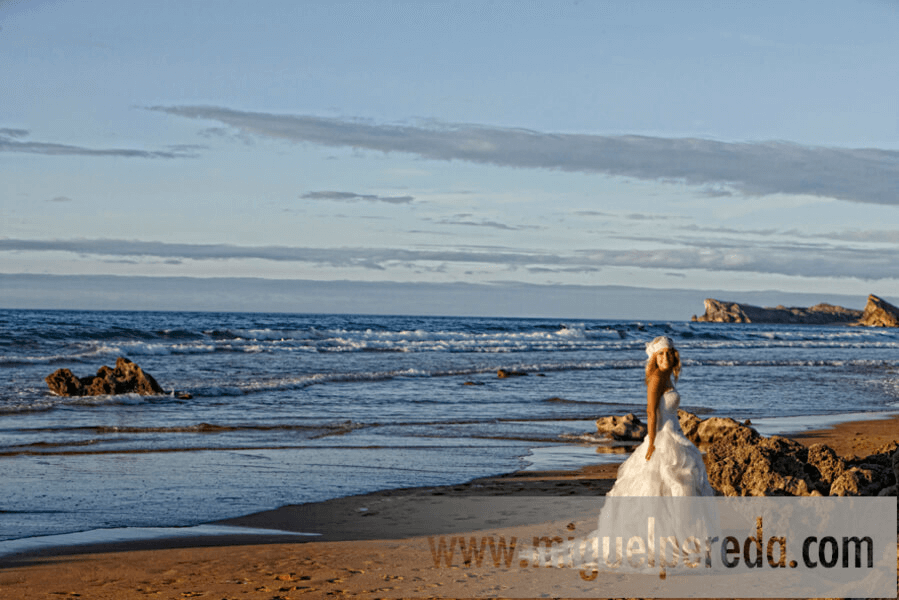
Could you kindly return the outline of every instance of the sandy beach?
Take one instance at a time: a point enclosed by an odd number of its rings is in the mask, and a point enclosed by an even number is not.
[[[433,510],[437,503],[454,498],[492,496],[503,500],[524,497],[581,497],[588,503],[591,497],[604,495],[614,483],[617,466],[603,465],[570,471],[524,472],[479,479],[459,485],[391,490],[268,511],[221,522],[225,525],[322,534],[315,537],[294,538],[276,534],[163,539],[48,549],[0,559],[0,590],[4,599],[83,597],[95,599],[158,598],[250,598],[269,599],[311,597],[468,597],[501,596],[521,570],[483,571],[473,568],[431,566],[426,536],[449,535],[488,530],[497,534],[539,523],[541,515],[518,513],[497,521],[496,514],[460,517]],[[885,419],[843,423],[833,427],[790,436],[804,444],[825,443],[845,458],[868,455],[899,436],[899,416]]]

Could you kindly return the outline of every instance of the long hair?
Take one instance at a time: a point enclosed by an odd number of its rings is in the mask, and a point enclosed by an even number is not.
[[[648,386],[650,378],[660,370],[655,359],[655,354],[647,359],[645,370],[645,381]],[[681,369],[681,362],[679,353],[675,348],[670,348],[673,352],[674,359],[671,371],[675,382],[678,380]]]

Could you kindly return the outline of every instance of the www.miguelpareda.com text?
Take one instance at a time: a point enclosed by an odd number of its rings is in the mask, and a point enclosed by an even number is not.
[[[748,568],[874,568],[874,544],[870,536],[808,536],[791,545],[784,535],[765,535],[763,517],[756,518],[756,531],[742,539],[732,535],[677,536],[656,534],[655,517],[647,517],[644,535],[609,537],[597,532],[585,537],[550,535],[523,538],[501,535],[428,537],[434,567],[473,567],[520,568],[550,567],[582,569],[581,576],[586,579],[594,577],[601,569],[640,569],[644,568],[687,569],[722,567],[732,569],[742,565]]]

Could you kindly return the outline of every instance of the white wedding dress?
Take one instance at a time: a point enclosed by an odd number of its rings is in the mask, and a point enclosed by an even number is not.
[[[695,445],[683,434],[677,414],[681,397],[673,387],[665,392],[659,402],[657,433],[655,437],[655,450],[650,460],[645,459],[649,444],[648,435],[632,454],[619,468],[616,483],[607,496],[714,496],[714,491],[710,486],[702,455]]]
[[[697,497],[713,497],[715,493],[709,482],[702,455],[698,449],[683,433],[677,416],[680,400],[678,392],[672,388],[665,392],[659,402],[658,421],[654,452],[650,460],[645,460],[649,442],[648,435],[619,469],[616,482],[603,504],[597,520],[597,529],[582,538],[572,538],[565,550],[570,553],[573,566],[585,569],[611,569],[617,572],[654,573],[680,564],[678,550],[664,549],[661,545],[672,540],[677,548],[706,539],[708,532],[715,531],[718,520],[714,499]],[[624,549],[635,534],[647,540],[647,557],[632,560],[628,549],[626,560]],[[682,568],[678,571],[698,571]]]

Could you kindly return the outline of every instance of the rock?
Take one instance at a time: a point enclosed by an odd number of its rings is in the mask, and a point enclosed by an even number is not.
[[[882,489],[878,494],[880,496],[899,496],[899,449],[898,447],[892,455],[891,460],[892,476],[893,474],[892,484]],[[899,506],[897,506],[897,512],[899,512]]]
[[[114,370],[104,367],[98,371],[97,377],[103,377],[111,386],[116,394],[127,393],[136,393],[142,395],[153,395],[166,393],[153,377],[145,373],[138,365],[123,357],[119,357],[116,361],[116,366]]]
[[[830,495],[835,496],[850,496],[873,495],[877,494],[881,487],[878,475],[873,469],[868,469],[857,467],[852,467],[839,476],[830,486]]]
[[[899,451],[899,442],[894,441],[884,445],[868,456],[846,460],[842,472],[836,473],[830,491],[830,495],[877,495],[884,489],[890,488],[898,482],[894,470],[894,454]]]
[[[830,494],[830,490],[832,482],[840,477],[845,471],[847,467],[845,461],[837,455],[835,451],[828,446],[818,443],[808,447],[807,461],[808,465],[814,469],[811,474],[818,482],[817,487],[825,494]]]
[[[696,433],[701,420],[698,416],[685,410],[679,409],[678,412],[678,416],[681,428],[687,438],[691,440],[695,444],[697,444]]]
[[[867,303],[863,313],[859,320],[859,325],[882,327],[899,327],[899,308],[872,294],[869,295]]]
[[[166,393],[152,376],[146,373],[136,364],[124,357],[118,357],[114,369],[103,365],[97,372],[96,376],[89,376],[82,378],[77,378],[67,369],[60,369],[45,378],[52,392],[62,396],[105,395],[132,393],[143,395],[156,395]]]
[[[704,301],[705,313],[698,317],[694,315],[692,320],[698,322],[743,323],[819,324],[852,324],[881,327],[899,327],[899,308],[872,294],[868,298],[864,311],[846,308],[825,303],[821,303],[808,308],[779,306],[772,308],[719,300],[709,298]]]
[[[694,315],[692,320],[698,322],[715,322],[738,323],[747,323],[752,321],[745,313],[743,308],[737,303],[722,301],[708,298],[704,300],[705,312],[702,316],[697,317]]]
[[[782,436],[764,437],[747,424],[729,418],[713,417],[702,419],[688,411],[678,410],[678,419],[685,436],[698,446],[706,448],[705,461],[710,483],[719,493],[729,496],[809,496],[896,495],[896,485],[899,480],[899,440],[885,444],[873,454],[859,459],[844,459],[826,444],[815,444],[808,447]],[[596,421],[597,431],[615,440],[638,441],[645,437],[647,428],[636,415],[602,417]]]
[[[710,444],[723,437],[728,437],[732,442],[745,441],[758,436],[757,432],[745,423],[740,423],[731,418],[711,417],[707,419],[701,419],[696,415],[683,410],[678,410],[678,416],[682,431],[686,437],[696,445],[701,448]]]
[[[717,417],[711,417],[707,419],[701,420],[697,427],[695,436],[697,445],[712,443],[723,436],[732,435],[736,428],[748,427],[731,418]]]
[[[46,377],[45,380],[52,392],[60,396],[80,396],[84,395],[84,387],[80,380],[68,369],[59,369]]]
[[[503,369],[498,369],[497,373],[499,378],[504,378],[524,376],[529,375],[525,372],[519,371],[514,371]]]
[[[778,495],[801,496],[811,495],[816,487],[806,470],[807,451],[800,443],[779,436],[763,437],[749,427],[741,426],[731,428],[711,445],[706,455],[706,464],[711,485],[726,496],[771,496]]]
[[[897,493],[897,485],[895,485],[882,489],[878,494],[878,496],[899,496],[899,493]]]
[[[641,441],[646,435],[647,431],[647,427],[633,412],[623,416],[614,416],[604,417],[596,420],[597,431],[610,437],[615,440],[624,441]]]
[[[705,314],[699,317],[694,317],[693,321],[702,322],[747,323],[819,324],[849,324],[857,321],[863,316],[861,311],[823,303],[807,308],[778,306],[774,308],[764,308],[751,305],[713,299],[709,298],[704,301],[705,309]]]
[[[703,425],[710,422],[709,431],[715,431],[705,459],[711,485],[725,495],[745,496],[796,495],[866,496],[889,495],[897,482],[894,462],[899,464],[899,447],[895,442],[885,445],[880,452],[860,459],[844,460],[833,449],[823,444],[814,444],[807,448],[797,442],[779,436],[763,437],[751,428],[722,419],[718,421],[719,426],[712,428],[713,418],[699,423],[696,439],[701,441]]]

